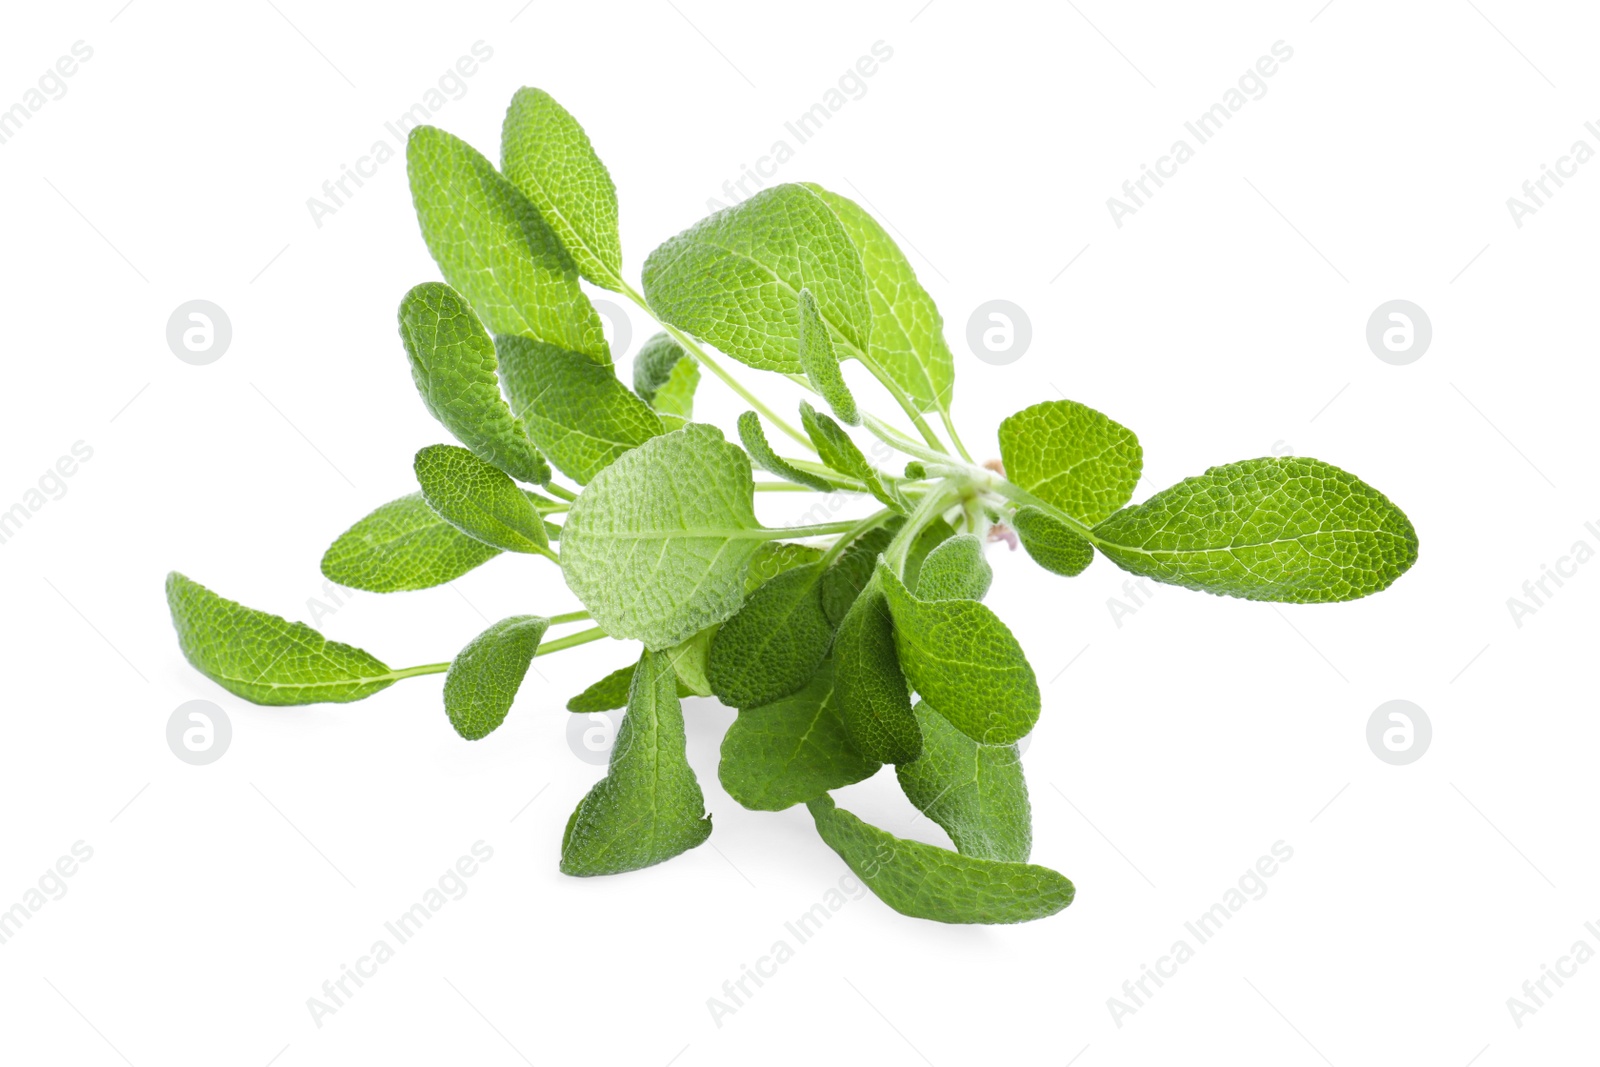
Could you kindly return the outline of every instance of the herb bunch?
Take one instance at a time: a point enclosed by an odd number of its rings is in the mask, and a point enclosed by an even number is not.
[[[657,247],[642,267],[642,294],[623,278],[615,186],[580,125],[546,92],[519,90],[505,117],[500,168],[448,132],[424,126],[410,132],[406,166],[423,237],[446,281],[420,283],[399,304],[400,338],[423,403],[459,443],[426,446],[413,459],[419,491],[382,505],[336,539],[321,562],[324,576],[346,587],[387,593],[442,585],[506,552],[541,557],[558,567],[583,610],[506,618],[487,628],[449,661],[398,669],[304,625],[239,605],[174,572],[166,589],[182,652],[197,669],[237,696],[265,706],[358,701],[408,677],[442,673],[445,712],[461,737],[480,740],[503,723],[533,658],[606,637],[642,644],[639,657],[570,700],[572,713],[625,708],[605,775],[576,806],[562,835],[560,869],[571,875],[615,874],[657,864],[705,842],[713,826],[686,756],[682,696],[714,696],[739,712],[721,744],[720,783],[744,807],[772,812],[805,803],[822,838],[890,908],[945,923],[1010,923],[1050,916],[1070,904],[1075,888],[1062,874],[1030,863],[1031,809],[1016,746],[1041,715],[1040,687],[1017,639],[982,601],[991,581],[985,543],[1014,537],[1042,569],[1070,579],[1100,555],[1137,576],[1216,594],[1294,604],[1348,600],[1383,590],[1415,562],[1418,538],[1406,516],[1376,489],[1334,466],[1304,457],[1263,458],[1214,467],[1130,506],[1143,458],[1134,432],[1069,399],[1033,404],[1002,421],[999,465],[974,463],[952,423],[953,365],[937,307],[886,230],[855,202],[813,184],[780,184],[703,220]],[[898,838],[836,806],[829,792],[870,777],[890,763],[908,800],[948,833],[953,850]],[[631,389],[619,379],[600,322],[579,279],[629,298],[662,325],[634,359]],[[763,526],[754,509],[757,492],[786,491],[870,496],[876,506],[865,518],[789,528]],[[787,377],[816,395],[791,423],[754,395],[711,350],[754,369]],[[733,441],[692,415],[696,388],[707,371],[749,404]],[[908,432],[860,407],[839,369],[858,359],[898,407]],[[848,427],[862,430],[907,458],[898,474],[871,465]],[[551,627],[592,624],[551,639]]]

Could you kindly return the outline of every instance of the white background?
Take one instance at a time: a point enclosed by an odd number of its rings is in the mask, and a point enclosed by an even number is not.
[[[70,1064],[595,1063],[1013,1063],[1532,1064],[1593,1057],[1600,962],[1584,966],[1518,1028],[1505,1002],[1599,923],[1593,649],[1600,563],[1589,563],[1517,627],[1505,603],[1581,538],[1596,549],[1594,259],[1600,164],[1590,164],[1518,229],[1505,202],[1600,119],[1594,13],[1582,5],[1348,0],[1212,5],[887,3],[389,4],[99,2],[9,9],[0,46],[0,108],[12,105],[79,39],[94,55],[0,151],[5,227],[5,421],[0,510],[18,502],[78,440],[94,454],[0,551],[6,678],[0,909],[16,902],[80,839],[94,854],[0,951],[0,1059]],[[1078,900],[1058,917],[1013,928],[949,927],[902,918],[868,895],[799,947],[783,928],[847,873],[800,810],[747,813],[716,785],[716,750],[731,711],[689,702],[690,754],[717,822],[708,846],[639,874],[575,881],[556,868],[565,817],[601,772],[568,749],[565,698],[635,654],[609,641],[541,659],[502,730],[470,745],[448,728],[434,677],[407,681],[361,704],[270,711],[231,698],[181,660],[161,593],[173,567],[242,602],[304,620],[327,598],[317,560],[337,533],[377,504],[412,490],[412,452],[444,438],[413,391],[393,321],[400,294],[437,273],[418,235],[399,158],[317,226],[305,206],[480,39],[494,54],[433,120],[495,157],[504,104],[524,84],[548,89],[584,123],[618,184],[629,277],[657,243],[693,222],[878,40],[894,55],[773,180],[815,180],[869,204],[893,227],[943,311],[958,370],[956,417],[973,451],[993,456],[998,419],[1033,401],[1069,395],[1136,429],[1146,450],[1142,497],[1215,463],[1290,451],[1350,468],[1401,504],[1420,531],[1421,561],[1385,594],[1345,605],[1277,608],[1162,587],[1116,625],[1125,576],[1103,560],[1069,582],[997,547],[992,603],[1023,641],[1047,705],[1026,754],[1038,860],[1075,880]],[[555,569],[536,559],[498,559],[447,588],[390,597],[356,593],[318,626],[397,665],[445,660],[493,618],[575,608]],[[468,888],[319,1028],[306,1004],[479,839],[495,850]],[[1281,39],[1294,57],[1142,210],[1115,227],[1105,203]],[[1106,1005],[1279,840],[1294,858],[1121,1027]],[[1380,363],[1363,338],[1371,310],[1395,297],[1416,301],[1433,320],[1433,346],[1409,367]],[[234,740],[219,763],[192,768],[167,750],[168,715],[196,696],[226,709]],[[166,347],[168,314],[195,297],[225,308],[235,337],[216,364],[190,367]],[[1027,309],[1034,340],[1011,366],[980,363],[964,342],[972,309],[997,297]],[[1367,717],[1396,697],[1426,709],[1435,739],[1418,763],[1390,767],[1366,747]],[[884,772],[839,800],[895,833],[941,843]],[[718,1027],[706,1002],[782,938],[796,956]],[[740,405],[708,379],[698,412],[728,428]],[[762,497],[772,523],[799,498]],[[794,395],[746,370],[788,410]],[[632,349],[654,328],[635,310]],[[855,377],[870,409],[890,403]]]

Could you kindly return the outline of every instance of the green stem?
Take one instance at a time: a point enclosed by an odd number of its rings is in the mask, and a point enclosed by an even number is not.
[[[553,495],[569,502],[575,501],[578,494],[567,489],[552,481],[543,487]]]
[[[544,643],[535,651],[535,656],[544,655],[591,642],[608,636],[603,629],[596,627]],[[389,679],[398,680],[413,677],[447,672],[451,666],[449,661],[394,670],[380,678],[368,679],[374,681]],[[563,622],[578,621],[589,618],[588,612],[574,612],[551,617],[549,621],[553,624]]]
[[[756,492],[815,492],[816,490],[811,487],[789,482],[780,482],[756,482],[754,486]]]
[[[928,445],[942,455],[947,455],[948,451],[903,390],[863,353],[852,345],[845,345],[879,381],[896,401]]]
[[[592,617],[588,611],[582,610],[551,616],[547,619],[550,625],[558,625],[566,623],[589,620]]]
[[[941,421],[951,441],[955,446],[958,452],[969,464],[975,462],[963,443],[957,432],[948,410],[940,409]]]
[[[857,525],[857,520],[847,520],[840,522],[797,527],[777,528],[765,528],[764,532],[771,535],[770,539],[820,536],[830,534],[847,534]]]
[[[623,292],[656,321],[701,365],[709,370],[760,414],[786,434],[807,449],[815,454],[815,447],[806,435],[779,416],[728,372],[689,336],[672,325],[661,321],[656,315],[643,296],[626,283],[622,282]]]
[[[601,627],[595,627],[590,629],[582,631],[544,643],[535,651],[535,656],[541,656],[591,642],[609,636]]]
[[[862,413],[863,424],[872,434],[891,447],[904,453],[932,463],[949,464],[953,459],[948,452],[941,450],[936,451],[919,444],[873,415]]]
[[[889,509],[885,508],[856,523],[850,530],[845,532],[827,551],[818,562],[818,571],[825,571],[832,563],[848,546],[865,533],[883,523],[892,513]]]
[[[904,577],[906,559],[911,545],[925,528],[954,501],[960,497],[957,487],[952,481],[945,481],[926,492],[884,553],[885,560],[898,576]]]
[[[1067,527],[1074,533],[1096,546],[1102,545],[1102,541],[1091,529],[1053,505],[1046,502],[1003,478],[995,476],[990,484],[993,491],[1016,503],[1034,506],[1045,512]]]

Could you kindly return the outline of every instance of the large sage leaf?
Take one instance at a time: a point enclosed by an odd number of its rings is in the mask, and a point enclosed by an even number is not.
[[[948,923],[1010,923],[1030,921],[1053,915],[1070,905],[1075,893],[1072,883],[1057,872],[1037,865],[969,857],[919,842],[902,839],[866,823],[825,796],[807,803],[819,833],[863,882],[888,906],[904,915]]]
[[[1001,423],[998,434],[1007,479],[1087,526],[1091,526],[1129,502],[1142,470],[1142,450],[1134,433],[1094,410],[1068,399],[1038,403],[1010,416]]]
[[[1417,534],[1405,514],[1377,490],[1348,473],[1322,461],[1300,457],[1269,457],[1216,467],[1157,494],[1142,504],[1121,510],[1093,528],[1099,550],[1124,569],[1170,584],[1247,599],[1297,603],[1333,602],[1359,598],[1386,588],[1415,562],[1418,550]]]
[[[195,668],[233,694],[261,705],[298,705],[324,702],[343,703],[362,699],[386,688],[407,673],[395,671],[362,649],[328,640],[310,626],[244,606],[222,597],[175,571],[168,575],[165,592],[182,653]]]
[[[418,491],[384,504],[354,524],[334,541],[322,558],[321,569],[326,578],[344,587],[382,593],[423,589],[447,583],[500,554],[500,550],[456,529],[437,514]]]
[[[599,317],[580,288],[576,269],[557,237],[530,203],[478,152],[456,137],[428,125],[412,129],[407,144],[407,168],[422,235],[448,284],[467,299],[492,334],[515,334],[586,355],[599,363],[611,362]]]
[[[573,505],[563,526],[561,560],[568,584],[603,629],[614,638],[641,640],[651,649],[666,649],[731,616],[743,602],[746,571],[762,541],[773,536],[756,521],[753,505],[754,487],[749,461],[742,450],[726,441],[715,427],[696,423],[640,444],[597,475]]]
[[[1031,807],[1016,745],[979,745],[922,701],[914,709],[922,731],[923,751],[917,760],[896,766],[896,775],[906,796],[922,813],[944,829],[962,855],[1013,862],[1027,862],[1031,848]]]
[[[833,666],[826,661],[801,690],[769,704],[741,709],[722,740],[719,779],[731,797],[748,809],[777,811],[815,798],[829,791],[869,778],[880,765],[862,756],[850,740],[836,705]]]
[[[798,356],[800,291],[809,287],[825,320],[854,348],[865,351],[872,325],[860,255],[834,213],[813,191],[801,185],[785,184],[762,190],[741,203],[711,215],[658,247],[648,258],[643,269],[644,292],[659,319],[707,341],[734,358],[758,368],[794,373],[804,371]]]
[[[467,449],[448,445],[433,445],[419,450],[414,460],[414,470],[426,502],[438,515],[463,532],[501,550],[550,555],[545,523],[532,501],[505,473],[478,458]]]
[[[1004,623],[986,606],[971,600],[922,601],[911,594],[881,558],[875,576],[893,618],[893,636],[899,662],[913,689],[965,734],[983,744],[998,745],[1015,743],[1032,729],[1040,713],[1041,699],[1036,679],[1019,644]]]
[[[502,127],[502,167],[506,177],[530,201],[561,242],[583,276],[598,286],[621,292],[621,254],[616,190],[608,171],[598,157],[580,123],[547,93],[535,88],[521,88],[513,97]]]
[[[500,336],[496,340],[501,362],[501,375],[512,409],[526,426],[528,434],[558,469],[582,486],[622,454],[664,431],[660,417],[618,380],[612,365],[597,363],[582,355],[516,336]]]
[[[720,626],[711,644],[708,676],[713,693],[725,704],[740,709],[767,704],[798,691],[812,678],[828,651],[834,636],[822,606],[820,564],[810,563],[783,571],[757,588],[736,614]]]
[[[705,842],[712,830],[711,816],[705,812],[703,793],[687,761],[684,727],[674,673],[664,656],[646,650],[635,671],[626,712],[616,734],[606,776],[583,798],[569,819],[562,841],[561,870],[568,875],[585,876],[622,873],[662,862]]]
[[[837,703],[854,746],[867,758],[880,763],[902,763],[916,759],[921,753],[921,734],[912,709],[907,682],[897,652],[893,621],[876,572],[844,615],[835,640]]]

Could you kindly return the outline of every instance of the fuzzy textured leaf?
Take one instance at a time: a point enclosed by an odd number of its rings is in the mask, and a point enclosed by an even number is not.
[[[881,763],[902,763],[916,759],[921,753],[921,733],[912,709],[907,682],[900,663],[890,611],[876,573],[846,612],[835,639],[836,695],[840,712],[853,743],[864,756]]]
[[[413,287],[402,300],[399,312],[400,332],[416,384],[429,411],[473,453],[520,481],[545,485],[550,479],[550,469],[501,395],[495,346],[466,301],[444,283],[430,282]]]
[[[1120,567],[1155,580],[1222,595],[1292,604],[1353,600],[1386,588],[1414,563],[1418,550],[1417,534],[1407,517],[1378,490],[1333,465],[1305,457],[1268,457],[1211,468],[1105,520],[1094,528],[1097,548]]]
[[[1142,450],[1134,433],[1095,410],[1067,399],[1038,403],[1010,416],[1001,423],[998,434],[1007,479],[1085,525],[1094,525],[1130,501],[1142,469]]]
[[[579,353],[603,364],[611,361],[600,318],[579,286],[577,270],[557,237],[526,198],[471,146],[438,128],[420,125],[410,132],[407,147],[407,168],[414,202],[424,240],[449,285],[467,299],[492,334],[515,334]]]
[[[694,395],[701,377],[698,362],[688,354],[676,340],[663,330],[647,340],[635,357],[633,365],[633,391],[655,410],[669,430],[678,428],[692,419]]]
[[[875,577],[893,617],[893,636],[901,667],[916,691],[962,732],[982,744],[998,745],[1014,743],[1034,728],[1042,705],[1036,678],[1019,644],[1004,623],[986,606],[971,600],[922,601],[910,594],[881,558]]]
[[[732,207],[719,211],[662,244],[648,257],[643,270],[644,292],[659,319],[704,340],[752,367],[800,374],[798,301],[801,289],[810,288],[825,319],[850,345],[865,351],[872,325],[861,258],[837,217],[812,190],[800,185],[786,184],[769,188]]]
[[[742,605],[747,568],[763,540],[771,536],[757,523],[753,506],[754,486],[749,461],[741,449],[725,441],[716,427],[695,423],[643,443],[600,472],[572,506],[563,527],[561,561],[568,584],[601,627],[613,637],[643,641],[649,649],[666,649],[731,616]]]
[[[543,519],[531,500],[505,473],[478,458],[467,449],[448,445],[434,445],[420,449],[414,460],[414,469],[426,503],[455,528],[492,546],[506,551],[549,554],[548,539]]]
[[[521,88],[513,97],[502,126],[502,169],[507,179],[527,198],[556,235],[584,278],[601,287],[621,292],[621,253],[616,189],[608,171],[598,157],[580,123],[547,93],[536,88]]]
[[[870,464],[860,449],[841,426],[826,414],[816,412],[807,401],[802,401],[800,405],[803,428],[817,449],[819,457],[829,468],[863,483],[878,500],[898,512],[903,514],[909,510],[898,492],[884,482],[879,471]]]
[[[252,703],[275,706],[350,702],[363,699],[388,687],[402,675],[360,648],[328,640],[310,626],[243,606],[218,594],[174,571],[167,576],[166,596],[181,650],[192,666],[228,691]]]
[[[747,411],[738,416],[737,427],[741,442],[754,464],[769,473],[786,480],[822,492],[831,492],[834,487],[827,479],[795,467],[776,453],[766,438],[758,415],[753,411]]]
[[[834,677],[831,663],[825,662],[801,691],[765,705],[742,709],[723,737],[718,776],[724,788],[742,806],[755,810],[781,810],[870,777],[881,766],[861,755],[850,740],[834,700]]]
[[[443,685],[444,704],[451,723],[460,735],[469,740],[482,739],[504,722],[549,623],[547,618],[524,614],[500,620],[478,635],[456,655],[450,666]]]
[[[865,350],[867,360],[900,389],[920,412],[948,411],[953,400],[954,362],[942,332],[943,320],[933,300],[918,281],[910,263],[886,231],[855,202],[813,184],[807,184],[834,213],[858,250],[863,266],[873,323],[869,346]]]
[[[560,471],[582,486],[622,454],[665,430],[656,413],[621,383],[610,365],[598,364],[585,356],[519,337],[503,336],[496,338],[501,364],[500,372],[511,408],[526,426],[527,432]]]
[[[384,504],[354,524],[334,541],[321,560],[321,573],[330,580],[345,587],[380,593],[416,590],[445,584],[500,554],[500,550],[462,532],[442,519],[417,492]]]
[[[866,823],[825,796],[807,803],[819,833],[860,879],[887,905],[901,914],[940,922],[1001,924],[1030,921],[1054,915],[1071,904],[1075,892],[1071,881],[1054,871],[1037,865],[973,858],[919,842],[904,840]]]
[[[712,830],[711,816],[705,812],[703,793],[687,761],[684,726],[673,670],[662,655],[646,650],[635,671],[626,712],[616,734],[606,776],[591,789],[571,815],[563,837],[560,870],[568,875],[589,876],[621,873],[660,863],[705,842]]]
[[[1026,552],[1042,568],[1063,576],[1072,577],[1082,572],[1093,560],[1094,552],[1090,543],[1063,523],[1038,507],[1027,505],[1017,509],[1012,518],[1012,523]]]
[[[897,766],[896,774],[905,796],[925,815],[944,829],[962,855],[1011,862],[1027,862],[1031,849],[1031,807],[1016,745],[979,745],[922,701],[914,709],[923,735],[923,751],[917,760]]]
[[[981,600],[988,590],[993,578],[992,568],[985,557],[982,540],[971,534],[959,534],[943,541],[931,551],[921,565],[916,582],[916,597],[925,601],[966,599]]]
[[[760,586],[747,598],[741,609],[719,628],[711,645],[708,675],[713,693],[726,705],[742,709],[767,704],[798,691],[811,679],[832,645],[833,631],[823,611],[820,585],[823,572],[819,564],[811,563],[785,570]]]
[[[837,418],[848,425],[859,425],[861,420],[852,395],[843,379],[828,327],[817,307],[815,298],[809,289],[802,289],[800,295],[799,359],[807,377],[827,402]]]

